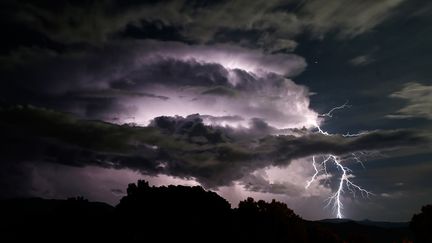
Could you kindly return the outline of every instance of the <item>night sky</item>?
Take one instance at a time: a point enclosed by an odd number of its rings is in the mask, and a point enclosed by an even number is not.
[[[421,206],[432,202],[432,3],[419,0],[301,0],[141,1],[137,0],[73,1],[31,1],[3,0],[0,4],[1,27],[0,52],[0,192],[1,198],[27,197],[62,198],[80,195],[92,200],[116,204],[125,193],[126,185],[144,178],[154,185],[180,184],[201,186],[215,191],[234,206],[247,197],[269,200],[274,198],[285,203],[304,219],[334,218],[337,214],[331,200],[327,207],[328,200],[338,189],[342,170],[330,160],[325,168],[318,165],[319,173],[307,189],[306,185],[315,173],[313,159],[318,164],[333,154],[347,170],[347,179],[372,193],[366,196],[348,185],[341,194],[344,218],[406,222]]]

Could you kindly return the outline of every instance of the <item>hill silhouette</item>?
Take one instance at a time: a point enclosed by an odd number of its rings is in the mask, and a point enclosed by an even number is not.
[[[363,242],[412,242],[417,236],[416,242],[430,242],[430,233],[427,229],[431,224],[431,205],[424,207],[421,213],[414,216],[410,226],[412,231],[405,224],[392,224],[381,222],[358,222],[347,220],[333,220],[311,221],[303,220],[283,203],[275,201],[267,202],[250,198],[240,202],[237,208],[232,209],[227,201],[215,193],[198,186],[165,186],[157,187],[151,186],[145,181],[139,181],[135,184],[128,184],[127,193],[115,207],[99,202],[90,202],[81,197],[64,200],[43,199],[39,198],[1,200],[0,205],[0,242],[40,241],[47,242],[71,242],[84,241],[109,242],[113,241],[126,242],[286,242],[348,242],[352,243]]]

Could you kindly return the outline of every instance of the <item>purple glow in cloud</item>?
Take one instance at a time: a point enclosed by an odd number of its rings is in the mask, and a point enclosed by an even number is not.
[[[135,106],[136,113],[123,117],[119,122],[134,122],[145,125],[154,117],[166,115],[171,116],[179,115],[184,116],[195,113],[217,117],[229,117],[238,116],[243,118],[237,121],[227,120],[217,124],[247,127],[250,119],[255,118],[263,119],[271,125],[280,128],[293,128],[312,127],[317,122],[318,114],[309,108],[309,90],[304,86],[294,83],[288,76],[294,76],[304,70],[306,64],[303,58],[293,54],[265,54],[258,50],[252,50],[235,46],[221,45],[209,46],[199,45],[195,46],[172,42],[146,41],[137,45],[133,65],[124,68],[120,75],[116,72],[114,86],[118,88],[152,94],[157,97],[170,97],[166,99],[157,99],[147,96],[124,97],[118,101],[125,106]]]

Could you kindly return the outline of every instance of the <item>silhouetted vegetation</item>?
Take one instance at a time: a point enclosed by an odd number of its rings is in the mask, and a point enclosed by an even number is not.
[[[410,228],[414,231],[416,238],[415,242],[418,243],[431,243],[432,241],[432,204],[430,205],[422,206],[421,213],[417,214],[414,215],[412,219],[410,224]]]
[[[93,241],[102,242],[106,241],[131,242],[295,242],[338,242],[411,242],[410,230],[404,226],[389,228],[359,223],[352,221],[307,221],[302,219],[283,203],[274,200],[270,202],[259,201],[249,198],[239,203],[238,208],[232,209],[229,203],[214,192],[206,191],[201,187],[175,186],[153,187],[145,181],[138,181],[138,184],[130,184],[127,189],[127,194],[116,207],[96,202],[90,202],[83,197],[69,198],[65,200],[50,200],[37,198],[29,199],[0,200],[0,242],[20,241],[39,241],[72,242]],[[431,242],[427,230],[431,223],[431,206],[427,206],[422,209],[422,213],[413,217],[411,227],[416,234],[418,242]]]
[[[165,242],[172,240],[184,242],[199,242],[228,240],[225,236],[230,235],[231,209],[230,204],[224,199],[213,192],[207,192],[201,187],[174,186],[162,187],[150,187],[146,181],[138,181],[137,185],[131,183],[127,190],[127,196],[122,198],[116,208],[123,232],[131,239],[135,241],[144,241],[150,238]]]
[[[243,239],[249,242],[251,241],[266,242],[308,242],[308,239],[305,225],[302,219],[297,215],[283,203],[273,200],[272,202],[268,203],[262,200],[256,202],[253,198],[248,198],[247,200],[240,202],[238,208],[234,210],[234,216],[235,224],[238,228],[238,232],[236,234],[239,240]]]

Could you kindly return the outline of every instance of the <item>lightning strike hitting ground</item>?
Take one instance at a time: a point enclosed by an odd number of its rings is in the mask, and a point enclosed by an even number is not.
[[[328,175],[327,170],[327,162],[332,161],[338,170],[342,173],[339,179],[338,187],[335,193],[328,198],[328,202],[327,206],[333,203],[333,208],[336,214],[336,218],[343,218],[344,216],[342,212],[343,208],[342,198],[341,197],[344,192],[345,187],[352,193],[355,198],[357,190],[363,197],[365,196],[374,195],[368,191],[353,183],[350,179],[354,177],[350,169],[342,165],[342,160],[338,157],[334,155],[330,154],[319,164],[318,163],[319,169],[314,155],[312,158],[312,164],[314,168],[315,172],[311,179],[306,182],[305,189],[308,189],[315,180],[322,170],[324,175]],[[322,115],[322,117],[332,117],[332,113],[336,110],[346,108],[348,107],[347,102],[341,106],[336,107],[332,109],[328,112]],[[315,123],[315,126],[319,133],[328,136],[333,136],[333,134],[323,131],[319,125]],[[357,155],[356,153],[351,153],[352,157],[350,158],[360,163],[364,167],[363,163]],[[360,135],[364,133],[352,134],[348,133],[341,136],[346,137],[354,137]]]

